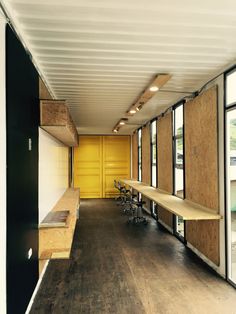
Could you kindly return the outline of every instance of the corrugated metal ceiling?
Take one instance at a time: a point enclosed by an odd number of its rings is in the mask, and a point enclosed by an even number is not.
[[[209,79],[234,62],[236,54],[236,1],[218,1],[206,0],[202,1],[180,0],[159,1],[109,0],[105,1],[59,0],[55,1],[37,0],[4,0],[2,2],[13,19],[19,32],[26,44],[56,98],[67,99],[71,113],[80,133],[106,134],[111,133],[113,127],[135,101],[143,90],[157,73],[168,73],[172,75],[171,80],[162,88],[167,90],[186,91],[195,91]],[[138,113],[129,119],[129,123],[139,125],[152,118],[177,101],[186,94],[160,92]],[[130,133],[137,125],[121,127],[121,134]]]

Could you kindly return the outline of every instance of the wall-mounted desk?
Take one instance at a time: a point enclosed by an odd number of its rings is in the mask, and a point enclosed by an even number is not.
[[[77,210],[79,206],[79,189],[68,188],[61,198],[58,201],[49,214],[45,219],[39,226],[39,268],[40,273],[44,265],[46,260],[53,259],[66,259],[70,258],[70,254],[76,222],[77,214]]]
[[[181,199],[166,192],[155,188],[141,182],[132,180],[122,179],[120,181],[125,184],[129,186],[141,194],[170,212],[180,217],[184,220],[218,220],[222,218],[217,212],[211,209],[206,208],[202,206],[189,201]]]

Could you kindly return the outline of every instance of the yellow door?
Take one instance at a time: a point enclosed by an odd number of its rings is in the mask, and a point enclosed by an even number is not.
[[[80,198],[108,198],[116,196],[118,192],[114,187],[114,179],[126,178],[130,178],[130,136],[80,136],[79,141],[79,147],[74,149],[74,186],[80,188]]]
[[[80,198],[102,198],[102,136],[80,136],[79,141],[79,147],[74,149],[74,186],[80,188]]]
[[[103,198],[109,198],[117,196],[117,191],[114,187],[114,179],[119,180],[117,179],[124,178],[130,178],[130,136],[103,136]]]

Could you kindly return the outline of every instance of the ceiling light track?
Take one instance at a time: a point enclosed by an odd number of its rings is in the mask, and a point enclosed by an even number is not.
[[[157,92],[168,82],[171,77],[171,75],[162,73],[155,76],[155,77],[138,98],[136,102],[132,105],[126,113],[126,116],[132,116],[136,113],[142,109],[142,108],[156,93]],[[119,133],[118,132],[120,128],[122,125],[127,124],[128,118],[122,118],[118,122],[113,129],[114,134],[115,133]],[[141,125],[139,124],[133,124],[136,125]]]
[[[187,91],[183,91],[171,90],[159,90],[160,93],[173,93],[186,94],[190,94],[190,95],[194,93],[194,92]]]

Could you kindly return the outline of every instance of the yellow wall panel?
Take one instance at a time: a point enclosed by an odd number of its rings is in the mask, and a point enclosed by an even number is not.
[[[130,136],[104,136],[103,139],[103,197],[108,198],[113,197],[117,195],[117,191],[114,187],[114,179],[118,180],[120,178],[130,178]]]
[[[98,136],[80,136],[79,143],[79,147],[74,149],[74,186],[80,188],[81,198],[102,198],[102,137]]]
[[[109,198],[117,195],[117,191],[114,187],[114,179],[125,178],[130,178],[130,136],[80,136],[79,141],[79,147],[74,149],[74,186],[80,188],[81,198]]]

